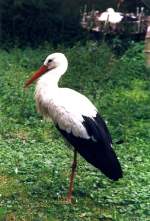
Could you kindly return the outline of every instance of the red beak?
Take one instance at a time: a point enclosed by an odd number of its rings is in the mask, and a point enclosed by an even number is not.
[[[37,72],[34,73],[32,77],[28,80],[26,82],[24,86],[24,88],[28,87],[31,83],[37,79],[48,70],[48,67],[46,65],[42,65]]]

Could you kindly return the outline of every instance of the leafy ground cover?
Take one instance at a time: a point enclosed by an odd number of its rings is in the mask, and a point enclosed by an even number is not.
[[[134,44],[121,58],[116,58],[106,45],[99,45],[91,42],[83,46],[79,44],[70,49],[60,46],[57,50],[65,53],[69,60],[69,67],[68,71],[61,81],[59,85],[73,88],[83,93],[90,98],[97,107],[107,122],[114,141],[114,148],[121,162],[124,173],[124,178],[117,182],[110,181],[97,170],[79,157],[79,164],[75,182],[74,201],[73,205],[66,205],[61,201],[66,194],[68,186],[69,170],[72,159],[72,151],[67,148],[62,138],[51,122],[45,122],[40,115],[36,114],[35,103],[33,99],[34,87],[32,87],[26,91],[23,90],[24,81],[39,67],[47,54],[56,51],[48,44],[37,49],[26,48],[24,49],[12,49],[8,52],[1,50],[0,53],[0,220],[39,221],[78,221],[82,220],[89,221],[146,221],[150,220],[150,196],[149,192],[150,182],[149,164],[150,160],[149,149],[150,125],[149,117],[150,111],[149,71],[145,69],[144,61],[143,44]]]

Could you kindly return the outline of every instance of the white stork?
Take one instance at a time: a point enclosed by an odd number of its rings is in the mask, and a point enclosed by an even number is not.
[[[114,30],[115,30],[116,26],[116,24],[120,23],[124,17],[122,13],[118,12],[115,12],[113,8],[108,8],[105,12],[101,13],[102,14],[98,17],[98,21],[102,22],[109,23]]]
[[[72,166],[72,172],[70,178],[70,184],[68,193],[67,198],[67,202],[71,202],[72,198],[73,186],[73,182],[76,168],[77,164],[77,151],[83,157],[90,163],[97,168],[109,178],[115,181],[122,177],[122,172],[120,164],[115,153],[112,148],[112,141],[111,136],[106,125],[104,121],[100,116],[97,109],[90,101],[90,100],[83,95],[71,89],[67,88],[62,88],[58,87],[58,82],[61,76],[66,72],[68,65],[67,59],[64,54],[60,53],[54,53],[46,57],[43,65],[40,68],[25,84],[25,87],[29,86],[33,81],[39,78],[36,85],[35,98],[38,110],[44,117],[52,119],[55,125],[60,132],[64,137],[74,148],[74,158]]]

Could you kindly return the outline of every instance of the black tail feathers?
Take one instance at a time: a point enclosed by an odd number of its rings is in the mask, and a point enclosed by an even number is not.
[[[94,145],[90,145],[85,147],[81,147],[78,149],[77,149],[80,154],[90,163],[94,166],[102,171],[102,173],[112,180],[117,181],[118,179],[123,177],[123,173],[119,162],[115,153],[112,149],[103,150],[102,152],[101,147],[96,144]]]

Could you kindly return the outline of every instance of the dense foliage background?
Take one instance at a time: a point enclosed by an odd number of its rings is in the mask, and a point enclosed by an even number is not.
[[[88,9],[96,8],[102,11],[109,7],[113,7],[116,8],[116,1],[114,0],[107,1],[99,0],[75,0],[77,1],[69,0],[10,0],[0,0],[0,42],[2,47],[6,41],[9,46],[17,45],[21,46],[26,45],[36,46],[41,43],[45,41],[49,41],[54,44],[63,43],[67,42],[67,44],[86,38],[80,26],[80,13],[83,9],[86,4]],[[124,4],[121,6],[121,10],[126,11],[136,11],[136,6],[143,6],[142,1],[138,0],[130,1],[131,0],[126,0]]]

